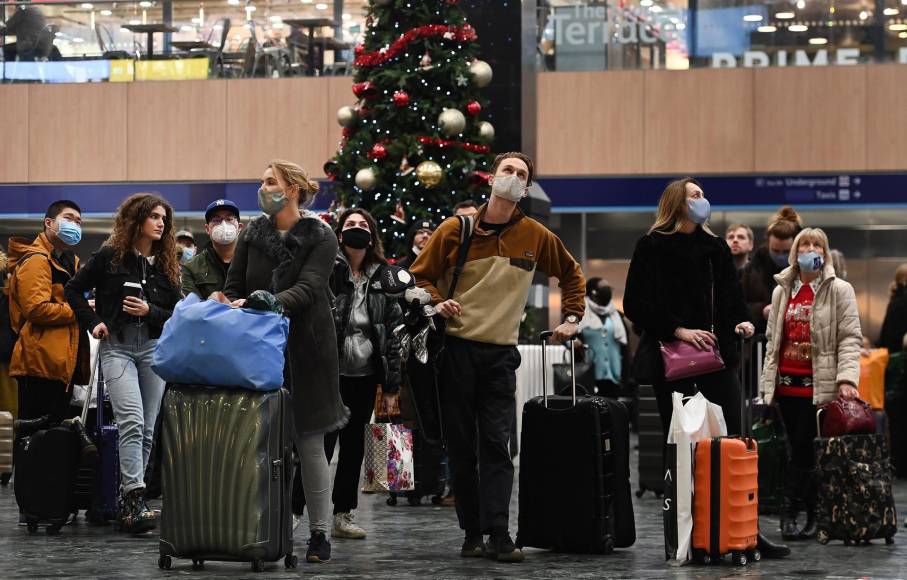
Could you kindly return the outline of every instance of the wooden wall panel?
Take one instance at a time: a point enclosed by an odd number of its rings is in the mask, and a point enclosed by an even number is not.
[[[0,126],[4,135],[0,138],[0,183],[6,183],[27,182],[29,178],[28,169],[29,116],[28,111],[28,85],[0,85]]]
[[[646,173],[673,174],[751,172],[754,167],[753,149],[754,133],[753,71],[748,69],[726,70],[701,69],[690,71],[650,71],[645,73],[645,99],[644,120],[645,132],[644,169]]]
[[[907,84],[907,66],[894,64],[867,67],[867,170],[900,170],[907,169],[907,157],[904,153],[907,147],[907,93],[904,89]]]
[[[622,72],[562,73],[547,73],[539,76],[537,118],[538,125],[537,158],[537,172],[541,175],[630,174],[643,172],[643,101],[644,79],[642,71]]]
[[[841,67],[800,67],[759,69],[755,71],[755,171],[760,172],[801,171],[841,171],[866,169],[867,107],[866,66],[845,66]]]
[[[150,82],[131,83],[128,87],[129,121],[128,144],[128,179],[142,181],[221,180],[226,177],[226,105],[227,81],[200,81]],[[264,109],[270,106],[268,102],[270,91],[264,92],[260,107]],[[244,135],[245,140],[251,139],[252,135]]]
[[[226,178],[232,180],[260,178],[267,162],[275,158],[287,159],[300,164],[314,177],[321,177],[324,160],[324,136],[329,126],[329,120],[325,115],[327,88],[324,79],[287,79],[236,80],[227,82],[227,103]]]
[[[64,182],[121,181],[126,179],[126,144],[127,120],[126,87],[118,84],[88,85],[29,85],[28,126],[29,180],[33,182]]]
[[[336,115],[339,108],[346,105],[351,106],[355,105],[356,99],[352,92],[352,79],[348,77],[329,77],[318,82],[327,83],[326,90],[327,94],[325,106],[326,131],[324,141],[323,162],[319,165],[317,175],[323,175],[322,167],[323,163],[335,155],[340,145],[342,128],[337,122]]]

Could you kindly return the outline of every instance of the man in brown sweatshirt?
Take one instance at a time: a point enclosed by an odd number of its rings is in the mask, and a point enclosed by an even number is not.
[[[509,534],[509,509],[513,483],[513,469],[508,446],[515,410],[516,369],[521,365],[517,345],[519,323],[527,301],[529,288],[536,268],[560,280],[564,321],[555,331],[555,340],[567,340],[575,334],[584,311],[585,280],[580,267],[556,235],[518,209],[517,204],[531,183],[534,168],[529,157],[519,153],[505,153],[497,157],[492,168],[492,196],[474,218],[476,225],[466,261],[452,297],[448,297],[460,242],[460,221],[448,218],[435,232],[410,269],[420,287],[429,292],[439,313],[446,319],[447,331],[441,372],[445,428],[454,475],[458,519],[466,537],[460,554],[465,557],[487,556],[505,562],[521,562],[522,552],[515,548]],[[490,535],[487,547],[482,536]]]

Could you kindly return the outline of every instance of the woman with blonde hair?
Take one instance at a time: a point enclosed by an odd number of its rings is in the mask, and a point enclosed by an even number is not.
[[[155,424],[164,390],[164,382],[151,369],[152,354],[165,324],[180,298],[179,268],[172,225],[173,211],[167,201],[155,194],[140,193],[127,198],[118,209],[112,233],[104,245],[66,285],[65,297],[75,312],[81,327],[100,340],[100,363],[119,430],[119,457],[123,496],[118,521],[121,530],[131,533],[147,532],[156,526],[154,513],[146,506],[144,476],[152,444]],[[84,293],[96,289],[94,310],[88,303]]]
[[[770,316],[768,320],[766,357],[764,362],[761,390],[766,403],[777,405],[786,425],[791,448],[791,460],[786,473],[786,490],[781,517],[783,539],[803,539],[816,537],[816,479],[813,441],[816,436],[816,407],[837,398],[857,398],[860,373],[861,327],[854,290],[850,284],[838,277],[830,261],[830,249],[826,234],[819,228],[806,228],[797,235],[789,255],[789,267],[776,276],[778,284],[773,293]],[[798,528],[796,520],[801,502],[805,505],[807,518],[803,528]]]
[[[886,312],[879,338],[878,345],[883,348],[887,348],[891,354],[902,351],[907,328],[907,264],[902,264],[896,270],[894,279],[890,286],[890,299]]]
[[[264,290],[274,294],[290,320],[290,332],[284,373],[287,387],[291,392],[295,443],[300,459],[311,533],[306,558],[308,562],[323,562],[331,559],[331,548],[326,536],[331,516],[330,473],[324,447],[325,434],[340,430],[349,420],[350,412],[344,405],[339,392],[339,361],[329,282],[338,253],[338,238],[330,227],[315,214],[305,209],[314,198],[318,188],[301,167],[289,161],[275,160],[264,171],[258,195],[259,207],[265,215],[256,219],[241,233],[227,277],[224,293],[234,306],[242,306],[253,291]]]

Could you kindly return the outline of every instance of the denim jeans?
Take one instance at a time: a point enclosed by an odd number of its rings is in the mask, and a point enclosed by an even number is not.
[[[156,375],[151,368],[152,354],[157,340],[148,340],[119,342],[112,338],[101,343],[100,350],[100,364],[119,430],[119,455],[122,489],[124,493],[144,487],[144,472],[147,465],[152,445],[155,422],[164,392],[165,381]]]

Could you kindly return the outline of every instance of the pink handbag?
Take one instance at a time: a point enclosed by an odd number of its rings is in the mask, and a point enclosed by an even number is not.
[[[692,344],[679,340],[668,342],[660,342],[660,349],[664,366],[666,381],[674,381],[719,371],[725,369],[725,364],[718,350],[707,344],[705,349],[701,350]]]
[[[703,350],[685,341],[678,340],[669,342],[660,342],[660,348],[665,374],[665,380],[669,382],[707,374],[725,369],[725,364],[717,348],[707,344]],[[715,307],[713,266],[710,259],[709,265],[710,275],[710,300],[711,330],[714,334]]]

